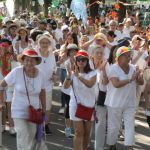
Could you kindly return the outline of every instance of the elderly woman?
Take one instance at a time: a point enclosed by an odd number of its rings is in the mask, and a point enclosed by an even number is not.
[[[0,86],[5,87],[8,85],[14,85],[14,92],[11,109],[12,113],[12,117],[14,120],[15,127],[17,134],[17,150],[25,150],[23,149],[30,150],[37,150],[35,149],[47,150],[47,148],[43,142],[42,143],[38,143],[36,137],[37,128],[37,124],[28,121],[29,117],[29,113],[28,111],[29,105],[31,104],[34,108],[38,109],[39,107],[39,103],[41,103],[41,108],[43,113],[45,113],[45,109],[46,105],[45,100],[45,80],[43,75],[41,71],[35,67],[37,65],[41,63],[41,57],[39,57],[37,53],[33,50],[28,50],[28,49],[18,56],[18,62],[19,60],[22,64],[23,65],[14,69],[2,80]],[[30,104],[28,100],[27,91],[28,89],[29,100],[30,98]],[[24,84],[27,83],[26,85]]]
[[[133,65],[129,63],[131,59],[131,49],[123,46],[118,49],[116,53],[116,57],[117,63],[112,65],[109,72],[109,78],[110,82],[108,86],[108,91],[106,97],[105,105],[107,105],[108,111],[108,127],[107,144],[110,145],[110,150],[116,150],[116,148],[115,144],[117,140],[119,131],[120,130],[121,122],[122,118],[124,120],[125,132],[125,141],[124,143],[128,150],[133,150],[134,140],[134,124],[136,105],[136,88],[137,84],[142,86],[143,82],[143,79],[141,74],[139,70]]]
[[[36,67],[39,68],[44,74],[44,75],[46,82],[46,89],[45,87],[46,93],[46,114],[48,117],[48,119],[45,126],[45,131],[47,135],[52,133],[48,125],[48,123],[50,120],[50,112],[52,104],[52,96],[53,80],[54,75],[55,77],[56,67],[56,62],[55,57],[53,53],[54,46],[52,38],[47,36],[48,35],[41,35],[38,39],[38,49],[37,51],[38,55],[42,58],[42,62]]]
[[[104,57],[104,48],[100,46],[96,45],[93,48],[92,57],[92,61],[90,61],[91,68],[96,70],[97,74],[97,83],[98,87],[96,93],[98,95],[97,99],[96,114],[98,121],[95,125],[95,150],[104,150],[105,141],[106,129],[106,120],[107,110],[106,106],[104,106],[105,99],[106,95],[108,80],[107,76],[108,72],[109,65],[107,61]]]
[[[91,69],[89,63],[89,57],[86,51],[82,50],[80,50],[76,55],[75,68],[73,74],[70,67],[68,64],[67,71],[67,76],[64,83],[64,88],[68,88],[71,86],[72,86],[70,96],[71,97],[69,105],[70,107],[69,109],[70,119],[73,120],[74,129],[75,133],[74,140],[74,150],[85,150],[89,147],[88,146],[90,139],[90,135],[92,123],[93,118],[90,118],[87,120],[79,115],[76,114],[78,114],[77,110],[77,106],[79,103],[87,107],[93,108],[95,104],[95,90],[96,76],[96,72],[92,70]]]

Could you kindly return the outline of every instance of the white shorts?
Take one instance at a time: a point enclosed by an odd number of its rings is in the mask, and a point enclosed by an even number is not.
[[[70,120],[75,121],[87,121],[85,120],[81,119],[75,116],[76,111],[77,107],[78,106],[69,106],[69,112]],[[92,122],[94,119],[94,114],[91,119]]]
[[[46,110],[51,110],[52,104],[52,91],[48,92],[46,92]]]

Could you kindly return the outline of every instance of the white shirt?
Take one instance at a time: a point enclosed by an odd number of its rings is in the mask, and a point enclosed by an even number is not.
[[[23,72],[23,65],[12,70],[5,78],[5,80],[8,85],[9,86],[14,85],[14,92],[12,102],[11,110],[12,118],[22,118],[27,119],[28,117],[28,110],[29,102],[27,96],[24,79]],[[41,71],[39,70],[37,77],[33,78],[30,78],[25,75],[27,86],[28,91],[30,100],[30,104],[36,108],[36,109],[39,108],[40,104],[39,95],[42,89],[45,89],[45,80],[43,75]]]
[[[129,37],[130,39],[130,32],[134,30],[134,27],[132,26],[128,27],[124,27],[123,32],[125,36],[125,37]]]
[[[136,65],[138,65],[140,69],[145,69],[146,65],[147,67],[147,63],[146,58],[148,57],[148,53],[146,50],[141,56],[136,63]],[[137,58],[137,56],[139,52],[139,50],[133,50],[133,58],[132,58],[133,60],[136,56]]]
[[[68,95],[70,95],[71,87],[70,87],[66,89],[64,88],[64,84],[61,89],[62,92]],[[71,64],[70,59],[67,60],[63,63],[65,64],[65,68],[67,68],[68,63],[71,69]]]
[[[47,58],[43,57],[41,55],[39,51],[39,49],[37,52],[39,56],[41,56],[41,59],[42,57],[42,61],[38,66],[37,64],[37,68],[41,70],[43,72],[46,82],[46,92],[48,92],[52,91],[53,85],[52,77],[54,72],[56,71],[56,62],[54,54],[51,52],[50,53],[48,57]]]
[[[70,95],[71,97],[69,105],[72,106],[76,106],[78,102],[79,103],[80,103],[85,106],[89,107],[93,107],[95,105],[96,97],[95,92],[95,88],[96,84],[94,85],[92,86],[94,87],[89,88],[82,83],[78,78],[73,75],[72,76],[74,91],[74,93],[72,88],[71,87],[71,91]],[[82,76],[86,79],[89,79],[93,77],[94,76],[96,76],[96,71],[92,71],[88,73],[80,73],[78,74]],[[74,95],[75,94],[77,98],[77,103]]]
[[[115,88],[112,83],[111,80],[108,85],[107,93],[106,96],[105,105],[109,106],[110,107],[117,108],[132,107],[136,107],[136,82],[134,81],[120,88]],[[131,79],[132,76],[137,66],[130,64],[130,69],[128,74],[125,74],[123,70],[122,70],[118,64],[114,64],[110,67],[109,74],[109,79],[113,78],[111,77],[116,77],[120,79],[118,80],[122,80]]]

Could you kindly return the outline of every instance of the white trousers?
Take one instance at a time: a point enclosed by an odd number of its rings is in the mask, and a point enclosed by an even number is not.
[[[113,145],[117,142],[119,131],[121,126],[121,122],[122,118],[124,120],[125,132],[125,138],[124,145],[129,146],[130,146],[134,145],[135,141],[134,137],[135,133],[134,123],[135,117],[135,109],[137,109],[132,107],[120,108],[116,108],[108,107],[108,128],[107,133],[108,131],[107,138],[107,144],[109,145]]]
[[[104,150],[105,141],[106,131],[106,121],[107,111],[106,106],[102,107],[103,106],[97,106],[96,110],[96,114],[98,119],[98,123],[95,123],[95,150]]]
[[[14,119],[15,131],[16,129],[17,135],[17,150],[48,150],[47,147],[43,141],[39,144],[36,139],[36,133],[37,129],[36,124],[28,122],[27,120],[23,119]]]

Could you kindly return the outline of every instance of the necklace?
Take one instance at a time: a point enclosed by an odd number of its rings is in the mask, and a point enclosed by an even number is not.
[[[29,91],[34,91],[35,89],[34,82],[34,78],[30,78],[26,76],[26,80]]]

